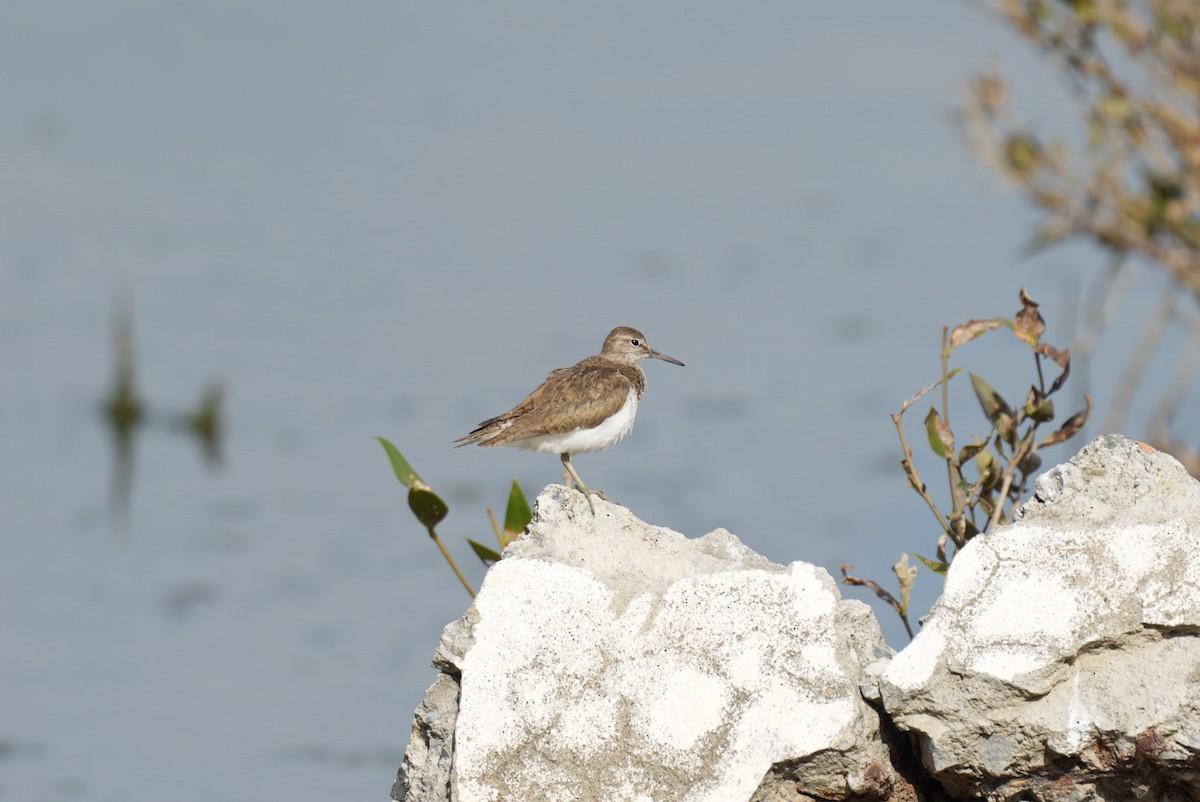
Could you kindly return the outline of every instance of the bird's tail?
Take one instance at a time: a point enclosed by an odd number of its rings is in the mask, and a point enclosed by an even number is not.
[[[475,430],[453,442],[454,447],[460,447],[473,444],[488,445],[489,441],[497,436],[505,427],[501,418],[497,417],[481,422]]]

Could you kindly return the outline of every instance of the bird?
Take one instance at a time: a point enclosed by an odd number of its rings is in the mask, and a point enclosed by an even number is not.
[[[638,362],[649,357],[684,367],[682,361],[652,349],[641,332],[631,327],[621,326],[612,330],[605,339],[600,353],[586,358],[573,366],[553,370],[541,385],[509,411],[483,421],[473,431],[453,442],[456,447],[474,444],[484,447],[503,446],[558,454],[565,470],[585,497],[593,516],[595,511],[592,495],[604,496],[586,486],[571,462],[571,455],[603,450],[622,440],[632,429],[640,400],[646,388],[646,377]]]

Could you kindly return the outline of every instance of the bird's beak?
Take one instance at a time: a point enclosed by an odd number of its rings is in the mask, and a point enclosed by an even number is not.
[[[657,359],[681,366],[685,366],[683,362],[674,358],[651,349],[649,349],[648,357]]]

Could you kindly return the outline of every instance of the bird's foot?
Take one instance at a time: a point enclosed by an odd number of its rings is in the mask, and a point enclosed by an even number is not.
[[[607,497],[602,491],[591,489],[577,483],[576,487],[584,496],[588,503],[592,515],[595,516],[596,512],[592,496],[595,496],[605,501],[612,503],[612,500]]]

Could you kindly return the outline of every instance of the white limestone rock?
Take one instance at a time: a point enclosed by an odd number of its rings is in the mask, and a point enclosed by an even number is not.
[[[916,734],[923,766],[956,798],[1055,800],[1195,799],[1200,791],[1200,485],[1171,457],[1119,436],[1105,436],[1091,443],[1069,462],[1038,478],[1035,497],[1021,509],[1014,524],[989,536],[975,538],[953,561],[943,594],[917,639],[890,661],[880,686],[885,708],[899,727]]]
[[[598,500],[593,518],[581,493],[553,484],[539,496],[533,526],[490,571],[467,617],[448,627],[436,659],[445,672],[460,679],[451,770],[435,759],[416,729],[393,798],[411,802],[451,799],[460,802],[735,802],[752,799],[887,799],[908,785],[894,773],[880,736],[878,715],[860,696],[864,665],[890,654],[867,607],[859,602],[841,600],[831,576],[810,564],[775,565],[750,550],[724,529],[695,540],[642,522],[621,506]],[[423,795],[409,789],[436,787],[447,776],[449,796]],[[422,773],[426,765],[435,769],[432,781]]]

